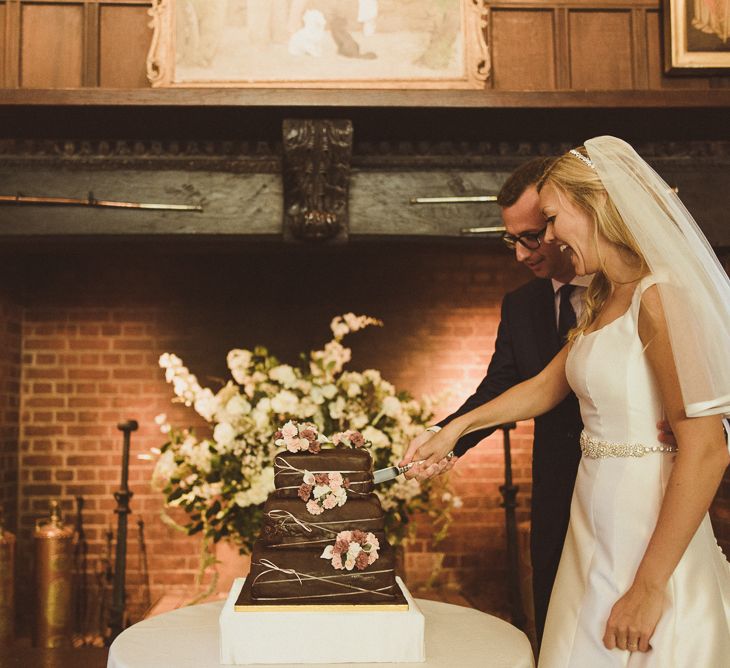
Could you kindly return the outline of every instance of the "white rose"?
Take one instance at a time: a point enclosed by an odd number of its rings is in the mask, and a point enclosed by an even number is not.
[[[358,430],[362,430],[368,423],[368,417],[364,414],[361,413],[351,417],[350,421],[350,425],[352,429]]]
[[[153,479],[158,484],[164,484],[172,477],[177,467],[174,460],[174,454],[172,450],[168,448],[157,460],[153,474]]]
[[[230,423],[226,422],[222,422],[217,424],[214,430],[213,436],[216,443],[225,446],[230,445],[234,440],[236,436],[236,431]]]
[[[366,441],[371,441],[373,449],[384,448],[390,447],[390,440],[386,434],[376,428],[368,426],[361,432]]]
[[[331,322],[330,327],[333,334],[335,338],[341,338],[347,334],[350,331],[348,326],[345,324],[340,316],[336,316]]]
[[[206,388],[200,392],[196,398],[194,406],[196,412],[208,421],[211,421],[219,407],[218,401],[210,389]]]
[[[245,383],[248,373],[248,369],[251,363],[252,353],[249,351],[241,349],[234,349],[229,352],[227,356],[227,365],[232,375],[236,382],[241,384]]]
[[[336,420],[340,419],[343,415],[345,404],[345,400],[341,397],[337,397],[336,401],[329,404],[329,413],[331,418]]]
[[[328,400],[334,398],[337,393],[337,387],[333,384],[327,384],[321,388],[323,396]]]
[[[317,404],[308,397],[306,397],[301,400],[299,408],[298,416],[303,419],[310,418],[316,413],[318,409]]]
[[[283,390],[271,399],[271,406],[274,411],[278,413],[286,413],[295,414],[297,411],[299,400],[295,394],[287,390]]]
[[[402,410],[402,406],[400,401],[397,397],[393,396],[388,396],[383,400],[382,407],[382,412],[387,416],[393,418],[397,418],[401,414]]]
[[[310,391],[310,398],[315,404],[320,405],[324,403],[325,399],[324,394],[321,387],[317,385],[313,385]]]
[[[226,410],[231,416],[238,417],[249,414],[251,410],[251,404],[241,395],[237,394],[226,403]]]
[[[291,366],[287,365],[280,365],[273,368],[269,371],[269,377],[273,380],[280,383],[282,385],[287,388],[293,387],[297,381],[297,378],[295,373]]]

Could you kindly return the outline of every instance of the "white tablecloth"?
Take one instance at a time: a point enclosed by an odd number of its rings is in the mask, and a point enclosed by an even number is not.
[[[426,662],[419,664],[402,664],[411,668],[422,666],[432,668],[534,668],[531,646],[525,634],[503,620],[469,608],[419,599],[417,603],[426,618]],[[137,623],[120,634],[110,648],[107,668],[219,668],[219,632],[218,619],[223,605],[223,601],[181,608]],[[386,664],[335,664],[340,668],[350,665],[359,668],[383,668]],[[370,639],[363,638],[363,642],[377,642],[376,638]],[[280,642],[286,639],[272,638],[271,642]],[[307,668],[317,668],[316,664],[307,664]]]

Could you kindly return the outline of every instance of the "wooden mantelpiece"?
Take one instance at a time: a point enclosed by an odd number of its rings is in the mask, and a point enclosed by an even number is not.
[[[148,107],[161,106],[184,107],[314,107],[337,108],[412,108],[473,109],[544,108],[548,109],[593,108],[715,108],[730,107],[730,89],[695,90],[528,91],[460,90],[448,91],[416,90],[363,90],[267,89],[223,89],[219,88],[131,89],[80,88],[68,89],[6,89],[0,89],[0,106],[133,106]]]

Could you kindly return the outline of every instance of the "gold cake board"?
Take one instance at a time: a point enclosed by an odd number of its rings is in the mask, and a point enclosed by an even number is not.
[[[255,602],[251,595],[251,588],[250,577],[246,579],[234,605],[234,612],[362,612],[381,611],[386,612],[401,611],[406,612],[410,609],[408,603],[400,587],[396,583],[396,590],[395,601],[391,601],[379,603],[374,602],[358,604],[344,602],[340,603],[304,603],[294,604],[290,602]]]

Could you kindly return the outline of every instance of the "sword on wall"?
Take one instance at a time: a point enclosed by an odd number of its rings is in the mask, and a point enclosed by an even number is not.
[[[172,204],[105,200],[96,199],[91,191],[86,198],[75,198],[32,196],[26,196],[19,193],[15,195],[0,195],[0,204],[68,206],[81,206],[103,208],[138,209],[147,210],[164,210],[203,212],[202,205]]]
[[[497,195],[480,195],[478,196],[448,196],[426,197],[416,197],[410,198],[409,202],[411,205],[422,204],[440,204],[463,203],[497,203]],[[486,235],[500,235],[507,230],[502,226],[491,226],[487,227],[480,227],[462,228],[460,231],[461,235],[467,236]]]

